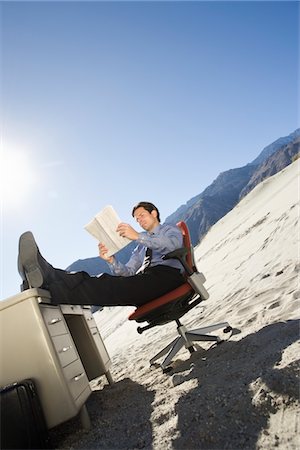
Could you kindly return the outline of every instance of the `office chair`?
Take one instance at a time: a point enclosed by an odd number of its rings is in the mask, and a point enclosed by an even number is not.
[[[203,274],[198,271],[195,264],[193,248],[191,244],[190,236],[188,228],[185,222],[182,221],[177,223],[183,235],[183,247],[165,255],[164,259],[174,258],[180,261],[183,267],[186,281],[182,285],[168,293],[137,308],[127,319],[134,320],[139,323],[148,321],[148,325],[137,328],[138,333],[142,333],[147,330],[155,326],[165,324],[175,320],[177,327],[177,331],[179,335],[174,340],[158,353],[150,360],[151,366],[160,358],[168,354],[160,365],[165,372],[169,369],[169,365],[173,358],[184,345],[192,354],[195,350],[194,341],[211,341],[218,344],[224,341],[218,336],[209,334],[213,331],[223,328],[223,333],[231,333],[232,329],[228,323],[224,322],[206,326],[202,328],[187,330],[185,326],[178,320],[185,314],[201,302],[208,299],[209,295],[203,284],[206,280]]]

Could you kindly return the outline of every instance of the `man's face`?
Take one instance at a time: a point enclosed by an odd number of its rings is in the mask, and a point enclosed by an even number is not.
[[[152,231],[159,223],[157,219],[157,212],[153,209],[150,214],[145,208],[141,207],[140,207],[135,210],[134,215],[135,220],[136,220],[141,227],[146,231]]]

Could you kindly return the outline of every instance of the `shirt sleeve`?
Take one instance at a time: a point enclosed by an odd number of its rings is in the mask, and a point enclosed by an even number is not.
[[[133,251],[131,256],[129,260],[126,264],[124,264],[114,258],[114,259],[113,263],[108,263],[109,266],[113,274],[119,276],[131,276],[135,274],[137,270],[141,267],[143,260],[142,253],[141,255],[141,250],[142,246],[138,245]]]
[[[155,251],[159,251],[161,254],[165,254],[183,246],[183,239],[182,234],[179,228],[171,225],[162,227],[157,233],[149,234],[143,233],[139,233],[139,238],[138,236],[137,242]]]
[[[155,258],[155,264],[161,264],[163,255],[183,246],[183,238],[180,230],[177,226],[167,225],[165,226],[161,226],[151,234],[144,232],[139,233],[139,237],[136,241],[138,244],[134,250],[128,262],[124,264],[114,259],[113,263],[109,263],[109,266],[113,274],[119,276],[133,276],[142,265],[144,259],[145,247],[152,249],[155,254],[152,259],[152,263]],[[169,262],[168,265],[172,265]]]

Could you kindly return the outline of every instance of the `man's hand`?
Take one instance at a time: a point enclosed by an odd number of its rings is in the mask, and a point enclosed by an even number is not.
[[[117,228],[116,231],[119,232],[120,236],[125,237],[131,240],[137,240],[139,236],[139,233],[132,228],[129,224],[124,223],[120,223]]]
[[[99,251],[99,255],[101,258],[107,262],[112,263],[114,261],[114,257],[112,256],[108,256],[107,254],[108,250],[104,244],[103,243],[99,243],[98,246]]]

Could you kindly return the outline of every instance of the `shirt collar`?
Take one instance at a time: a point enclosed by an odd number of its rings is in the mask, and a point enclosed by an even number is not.
[[[157,234],[160,229],[162,226],[163,225],[159,224],[150,232],[147,232],[148,236],[149,235]]]

